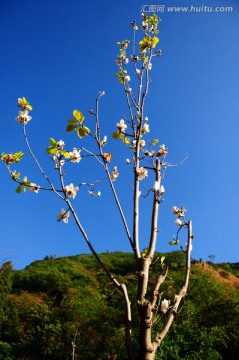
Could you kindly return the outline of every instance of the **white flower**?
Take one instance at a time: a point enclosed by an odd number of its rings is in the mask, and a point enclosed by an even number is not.
[[[144,133],[148,133],[150,131],[149,128],[149,124],[145,123],[142,128],[142,132]]]
[[[145,146],[145,141],[143,140],[139,140],[139,142],[140,148]],[[133,146],[136,147],[136,142],[138,141],[134,140],[133,142]]]
[[[161,301],[161,303],[160,308],[161,312],[165,313],[168,309],[170,303],[171,302],[165,299]]]
[[[144,21],[142,23],[142,30],[147,30],[148,28],[148,23]]]
[[[114,181],[118,178],[119,174],[119,173],[116,166],[115,166],[111,175],[112,182],[113,181]]]
[[[9,165],[13,163],[14,161],[14,155],[13,157],[12,153],[8,154],[6,154],[1,156],[1,158],[7,166],[8,165]]]
[[[66,196],[68,197],[72,197],[74,199],[76,195],[76,193],[79,189],[78,187],[74,187],[73,183],[70,183],[72,184],[66,186],[65,188],[66,192]]]
[[[178,226],[182,226],[183,224],[183,222],[179,219],[177,218],[175,221],[175,222]]]
[[[139,77],[141,73],[142,72],[138,69],[136,69],[136,73]]]
[[[18,113],[18,117],[16,117],[16,121],[21,124],[26,124],[33,118],[27,114],[30,113],[26,110],[23,111],[19,111]]]
[[[101,94],[99,95],[104,96],[105,95],[105,91],[103,91],[99,93]]]
[[[40,186],[39,186],[34,183],[30,183],[30,187],[29,190],[33,192],[38,193],[38,192],[40,188]]]
[[[130,93],[132,90],[132,88],[128,87],[126,90],[126,92]]]
[[[156,28],[153,24],[149,30],[150,32],[155,33]]]
[[[79,151],[75,148],[73,148],[73,151],[69,153],[71,157],[71,162],[75,163],[79,163],[81,159],[80,152],[81,151]]]
[[[125,124],[123,119],[122,118],[118,124],[117,122],[117,126],[120,132],[124,133],[125,131],[126,128],[127,130],[127,125]]]
[[[153,190],[157,192],[159,189],[159,182],[157,181],[155,181],[153,189],[155,189]]]
[[[128,164],[132,164],[131,163],[130,159],[126,159],[126,163]]]
[[[130,77],[131,76],[127,75],[125,76],[124,77],[124,82],[129,82],[130,81]]]
[[[167,148],[166,150],[164,143],[163,145],[160,145],[160,148],[157,154],[156,153],[156,157],[159,157],[167,154],[168,152]]]
[[[138,170],[139,180],[145,179],[148,175],[148,173],[147,169],[143,168],[145,167],[140,167]]]
[[[125,58],[125,64],[128,64],[129,63],[129,59],[127,58]]]
[[[57,148],[60,149],[64,149],[62,148],[66,145],[65,144],[63,140],[59,140],[57,143]]]
[[[92,191],[94,190],[89,190],[89,194],[94,197],[100,197],[101,196],[101,192],[99,190],[97,194]]]
[[[184,215],[185,209],[176,207],[175,205],[172,209],[173,214],[179,217],[184,217]]]
[[[165,191],[165,189],[163,185],[161,185],[160,188],[159,193],[160,191],[160,195],[164,195]]]
[[[149,62],[146,68],[149,70],[153,69],[152,68],[152,63]]]
[[[57,215],[57,218],[60,220],[58,221],[63,220],[64,223],[68,223],[68,219],[70,214],[62,208],[61,213],[62,214]]]
[[[102,146],[106,145],[107,141],[107,137],[106,134],[101,142],[100,140],[100,145]]]

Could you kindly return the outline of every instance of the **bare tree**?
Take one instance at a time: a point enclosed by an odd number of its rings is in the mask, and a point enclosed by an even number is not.
[[[125,160],[133,174],[132,197],[133,207],[132,220],[127,220],[115,187],[120,171],[116,166],[111,168],[112,153],[104,150],[107,144],[107,135],[102,136],[99,115],[99,104],[105,92],[101,91],[96,99],[95,108],[88,113],[95,119],[94,130],[90,129],[82,112],[78,110],[73,110],[73,118],[68,120],[67,132],[76,132],[84,145],[66,151],[64,141],[51,138],[47,152],[57,174],[60,185],[58,189],[53,180],[46,174],[35,155],[30,144],[26,130],[31,117],[29,113],[32,109],[31,104],[24,97],[18,99],[19,113],[16,119],[22,126],[27,148],[40,172],[45,180],[47,186],[41,186],[29,181],[27,177],[22,177],[20,173],[12,170],[12,165],[18,163],[24,155],[22,152],[2,154],[1,157],[8,170],[10,176],[17,184],[16,193],[29,190],[36,193],[40,191],[51,191],[66,204],[56,219],[67,224],[70,214],[73,218],[84,240],[97,261],[103,269],[109,279],[122,294],[125,306],[125,345],[129,359],[135,359],[150,360],[155,359],[155,354],[169,330],[174,318],[178,311],[181,300],[186,295],[188,286],[190,269],[190,255],[192,247],[192,222],[185,219],[185,208],[174,206],[172,211],[176,218],[175,222],[178,227],[175,238],[171,245],[179,243],[178,234],[182,229],[186,229],[187,235],[185,271],[185,275],[180,291],[176,293],[172,300],[166,299],[160,289],[162,284],[168,276],[168,267],[164,266],[164,258],[161,259],[162,271],[158,276],[152,292],[149,291],[149,278],[152,267],[155,252],[158,233],[158,219],[159,207],[162,203],[165,190],[162,184],[166,167],[174,165],[166,161],[168,149],[156,139],[149,140],[150,123],[145,113],[145,106],[150,83],[150,74],[154,58],[159,58],[162,50],[157,50],[159,18],[154,14],[150,16],[142,14],[142,24],[143,38],[139,43],[139,50],[136,44],[136,36],[138,28],[135,20],[131,24],[133,31],[132,52],[129,57],[128,52],[131,45],[129,39],[119,42],[119,53],[116,61],[118,68],[117,77],[122,86],[128,109],[128,116],[121,119],[117,124],[117,130],[112,134],[113,138],[121,140],[124,146],[129,147],[131,156]],[[85,181],[80,183],[76,186],[72,183],[66,185],[64,168],[70,163],[81,164],[82,161],[86,161],[89,157],[93,158],[97,166],[101,167],[104,171],[122,222],[126,236],[134,254],[137,269],[138,289],[134,299],[137,303],[140,326],[139,341],[139,353],[133,348],[131,329],[131,302],[129,298],[126,285],[120,282],[110,271],[101,259],[88,236],[84,226],[75,211],[74,200],[80,187],[86,186],[90,196],[100,197],[101,192],[96,190],[103,180],[95,179],[90,183]],[[150,232],[148,236],[148,247],[143,250],[140,241],[140,221],[144,215],[140,205],[145,197],[151,197],[152,203]],[[164,317],[162,328],[153,336],[153,327]],[[74,358],[76,349],[75,338],[72,344]],[[151,186],[147,189],[140,184],[147,182]],[[135,88],[130,87],[131,82],[136,84]]]

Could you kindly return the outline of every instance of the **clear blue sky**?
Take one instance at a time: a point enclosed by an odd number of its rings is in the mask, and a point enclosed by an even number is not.
[[[168,160],[175,163],[181,161],[187,153],[189,158],[182,166],[168,169],[164,181],[165,201],[160,208],[158,251],[168,251],[173,249],[167,245],[177,229],[171,211],[172,206],[181,204],[187,207],[187,217],[193,220],[195,238],[193,246],[193,258],[208,260],[208,255],[214,254],[216,262],[228,261],[233,262],[239,261],[238,211],[239,197],[239,138],[239,2],[234,0],[181,1],[177,0],[159,2],[131,0],[114,1],[46,0],[2,0],[0,6],[1,53],[0,61],[1,69],[0,152],[25,151],[21,125],[16,123],[18,97],[25,96],[33,105],[32,120],[27,126],[30,142],[43,167],[53,180],[55,175],[45,151],[50,137],[64,140],[69,147],[82,145],[76,136],[65,133],[65,127],[75,108],[87,115],[87,110],[93,108],[99,89],[107,92],[101,103],[101,114],[102,132],[108,134],[107,150],[114,153],[112,167],[117,165],[121,175],[115,184],[130,224],[131,190],[129,184],[131,180],[125,160],[129,155],[121,143],[110,138],[116,124],[127,112],[122,89],[115,76],[117,69],[115,61],[118,50],[117,42],[131,37],[130,20],[140,20],[141,5],[165,5],[164,12],[158,14],[162,20],[160,27],[160,46],[164,56],[154,61],[146,114],[149,118],[152,139],[156,137],[169,148]],[[16,269],[23,268],[34,260],[41,259],[48,255],[64,256],[89,252],[71,217],[68,225],[55,222],[63,204],[49,192],[15,194],[16,185],[9,178],[2,163],[1,166],[0,195],[1,199],[0,260],[11,259]],[[130,251],[122,226],[118,221],[118,213],[104,184],[101,199],[92,198],[82,190],[73,201],[89,236],[98,251],[115,250]],[[96,180],[99,176],[93,162],[69,166],[66,183]],[[168,6],[232,6],[233,12],[167,12]],[[44,184],[30,157],[26,155],[18,169],[33,182]],[[142,247],[147,245],[148,225],[143,221],[141,232]],[[145,220],[149,218],[150,208],[148,200],[141,200],[141,207]]]

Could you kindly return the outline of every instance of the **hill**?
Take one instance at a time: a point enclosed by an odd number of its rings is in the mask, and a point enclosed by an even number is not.
[[[233,287],[239,289],[239,277],[238,277],[231,272],[230,268],[226,268],[228,269],[226,270],[223,268],[225,267],[219,264],[215,266],[216,265],[213,266],[207,263],[203,263],[203,265],[204,271],[205,271],[210,274],[216,279],[222,283]],[[194,265],[198,267],[203,266],[201,265]]]
[[[43,260],[36,261],[20,271],[12,271],[9,263],[5,264],[1,279],[1,294],[0,303],[2,311],[0,318],[0,360],[65,359],[72,359],[72,341],[76,346],[75,359],[91,360],[108,359],[117,354],[117,359],[125,359],[124,342],[124,306],[120,295],[111,285],[92,255],[79,255],[70,257],[59,258],[47,257]],[[225,271],[225,265],[201,264],[196,263],[192,268],[189,292],[173,325],[158,354],[158,359],[176,360],[187,359],[236,359],[239,352],[239,331],[238,327],[239,317],[239,279],[229,271]],[[135,298],[137,282],[133,254],[118,252],[112,253],[106,252],[100,256],[113,274],[127,285],[132,304],[133,318],[132,329],[134,337],[138,326]],[[179,251],[165,254],[166,262],[170,267],[170,276],[163,285],[162,289],[167,299],[172,299],[176,290],[182,285],[184,254]],[[150,281],[153,286],[157,274],[161,272],[159,259],[163,255],[158,253],[155,258],[152,275]],[[160,321],[155,327],[155,332],[160,325]]]

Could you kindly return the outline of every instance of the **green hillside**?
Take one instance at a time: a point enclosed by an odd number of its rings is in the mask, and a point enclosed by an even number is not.
[[[75,345],[75,359],[89,360],[106,359],[117,359],[126,359],[124,348],[124,306],[121,296],[109,282],[92,255],[80,255],[72,257],[58,258],[47,257],[41,261],[36,261],[21,271],[12,271],[10,262],[1,266],[0,281],[0,360],[72,359],[72,341]],[[190,360],[195,359],[205,360],[216,359],[237,359],[239,352],[239,278],[232,274],[237,270],[228,264],[211,265],[193,262],[189,292],[177,317],[157,356],[157,359],[173,360],[186,359]],[[136,314],[135,296],[137,282],[133,254],[119,252],[111,253],[100,254],[102,259],[114,275],[127,285],[133,313],[133,336],[136,336],[138,324]],[[176,289],[182,286],[184,254],[178,250],[164,255],[170,268],[169,276],[162,289],[168,299],[173,297]],[[154,271],[151,280],[152,286],[160,270],[160,258],[163,254],[156,254],[153,267]]]

